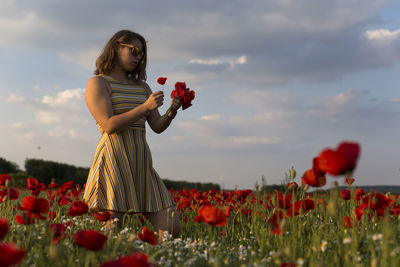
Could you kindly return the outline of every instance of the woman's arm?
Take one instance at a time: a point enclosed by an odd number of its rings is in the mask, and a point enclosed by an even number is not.
[[[151,111],[149,115],[147,116],[147,120],[151,128],[154,132],[159,134],[161,133],[168,128],[172,120],[172,118],[168,116],[168,114],[167,113],[161,116],[157,108],[156,110]],[[175,96],[173,100],[172,99],[170,108],[172,112],[176,112],[179,108],[181,105],[179,97]],[[143,83],[143,85],[146,91],[147,96],[151,95],[152,93],[151,89],[150,88],[147,84],[148,83]]]
[[[86,104],[95,120],[99,123],[101,127],[106,133],[111,134],[129,126],[129,125],[143,117],[146,117],[153,110],[157,109],[158,106],[162,105],[163,97],[161,94],[153,94],[141,105],[127,112],[121,114],[115,115],[113,113],[111,99],[110,95],[108,91],[108,86],[103,77],[95,76],[90,78],[87,84],[85,92],[85,98]]]

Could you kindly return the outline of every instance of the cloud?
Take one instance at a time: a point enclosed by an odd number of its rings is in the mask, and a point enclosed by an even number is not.
[[[236,68],[234,67],[238,64],[242,65],[247,63],[247,56],[243,55],[235,59],[236,58],[224,58],[204,59],[192,59],[188,62],[192,64],[207,65],[211,66],[216,65],[220,65],[227,64],[231,67],[229,68]]]
[[[394,98],[390,99],[390,102],[399,103],[400,103],[400,98]]]
[[[81,106],[84,93],[84,89],[80,88],[76,88],[78,89],[69,89],[59,92],[56,96],[48,95],[43,96],[42,100],[41,102],[51,107],[69,107],[67,108]]]
[[[379,42],[391,42],[399,39],[400,34],[400,30],[392,31],[391,31],[387,29],[379,29],[377,30],[369,30],[365,32],[365,35],[368,40]]]
[[[204,115],[200,117],[200,120],[209,121],[219,121],[221,118],[222,117],[218,114],[211,114],[209,115]]]
[[[12,94],[10,94],[6,100],[7,103],[21,104],[25,102],[25,97],[20,95]]]
[[[122,8],[104,0],[97,1],[93,13],[89,15],[85,12],[86,2],[70,1],[57,7],[50,1],[44,0],[22,6],[18,1],[9,1],[0,12],[1,17],[0,30],[3,45],[12,45],[23,43],[29,46],[56,52],[63,61],[79,65],[86,69],[94,68],[95,59],[111,35],[121,28],[130,28],[135,31],[139,29],[148,41],[149,55],[152,64],[174,64],[163,71],[180,73],[180,77],[194,77],[200,80],[215,80],[234,85],[240,82],[249,83],[254,86],[265,85],[277,85],[300,79],[308,81],[323,81],[337,79],[349,73],[367,69],[389,66],[400,58],[399,49],[395,48],[383,51],[365,41],[365,33],[372,38],[379,36],[397,36],[398,31],[388,32],[367,29],[372,25],[378,26],[382,23],[379,19],[380,11],[387,1],[379,0],[365,4],[364,0],[345,1],[337,0],[318,2],[312,0],[300,1],[287,0],[282,2],[256,0],[249,3],[238,0],[234,0],[228,5],[223,2],[207,2],[200,4],[172,0],[167,3],[159,2],[156,9],[150,2],[136,3],[126,3]],[[110,16],[110,10],[119,16]]]
[[[50,124],[55,123],[60,121],[60,120],[59,116],[51,112],[47,111],[36,111],[35,114],[35,118],[38,123],[43,124]]]
[[[241,145],[243,146],[256,145],[275,144],[280,142],[280,139],[275,137],[261,136],[233,136],[228,139],[235,145]]]

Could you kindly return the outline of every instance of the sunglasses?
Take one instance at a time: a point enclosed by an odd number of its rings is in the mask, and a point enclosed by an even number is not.
[[[131,52],[134,56],[138,56],[142,57],[144,56],[144,52],[139,50],[139,48],[133,45],[128,44],[120,43],[121,46],[123,46],[131,48]]]

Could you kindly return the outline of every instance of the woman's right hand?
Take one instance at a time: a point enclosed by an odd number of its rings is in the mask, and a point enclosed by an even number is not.
[[[156,109],[160,106],[163,105],[164,95],[163,91],[158,91],[156,92],[151,94],[145,102],[144,105],[149,109],[147,110],[152,111]]]

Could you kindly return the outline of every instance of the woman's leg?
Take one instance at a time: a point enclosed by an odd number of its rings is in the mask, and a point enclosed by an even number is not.
[[[155,231],[158,231],[160,235],[165,231],[168,231],[173,237],[174,238],[178,237],[181,229],[181,227],[178,214],[175,205],[164,210],[157,212],[142,212],[145,217],[149,219],[150,223],[151,222],[155,229]]]

